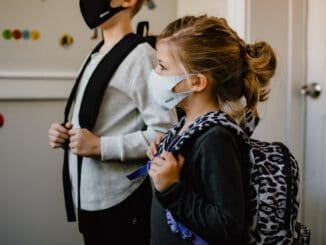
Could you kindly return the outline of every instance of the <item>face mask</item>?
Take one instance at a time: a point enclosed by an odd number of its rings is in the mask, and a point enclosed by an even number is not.
[[[83,17],[88,27],[92,29],[98,26],[125,8],[120,6],[120,7],[113,8],[110,6],[111,2],[110,0],[80,0],[80,9]]]
[[[174,93],[172,90],[177,84],[183,80],[187,79],[188,78],[184,75],[178,76],[162,76],[158,74],[157,74],[155,70],[153,70],[150,75],[149,78],[149,91],[153,97],[157,104],[158,104],[164,108],[169,110],[173,108],[177,105],[191,93],[191,91],[189,91],[178,93]]]

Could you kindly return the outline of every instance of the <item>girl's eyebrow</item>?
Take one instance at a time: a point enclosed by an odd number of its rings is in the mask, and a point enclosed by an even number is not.
[[[160,63],[164,63],[167,64],[169,63],[160,59],[158,59],[159,64]]]

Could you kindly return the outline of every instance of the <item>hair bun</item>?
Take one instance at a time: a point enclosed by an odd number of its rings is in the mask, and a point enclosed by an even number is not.
[[[274,74],[276,67],[276,58],[273,50],[271,46],[267,43],[262,41],[263,42],[258,42],[254,44],[247,44],[246,46],[246,50],[248,61],[248,65],[250,70],[255,73],[259,76],[260,75],[264,81],[270,79]]]
[[[248,66],[248,70],[256,75],[256,80],[260,85],[263,89],[267,86],[270,79],[275,73],[276,65],[277,64],[275,54],[273,49],[268,43],[261,41],[254,44],[250,44],[246,45],[247,61]]]

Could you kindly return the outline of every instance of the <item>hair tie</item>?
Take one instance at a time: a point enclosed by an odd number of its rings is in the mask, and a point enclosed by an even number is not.
[[[240,44],[240,56],[242,57],[246,55],[247,54],[247,50],[246,46],[244,46]]]

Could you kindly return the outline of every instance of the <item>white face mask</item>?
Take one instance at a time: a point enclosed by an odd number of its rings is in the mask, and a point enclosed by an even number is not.
[[[154,69],[150,74],[148,84],[149,82],[149,91],[153,97],[157,104],[158,104],[164,108],[169,110],[173,108],[177,105],[191,93],[191,91],[189,91],[178,93],[174,93],[172,90],[177,84],[183,80],[187,79],[188,78],[184,75],[176,76],[162,76],[158,74]]]

